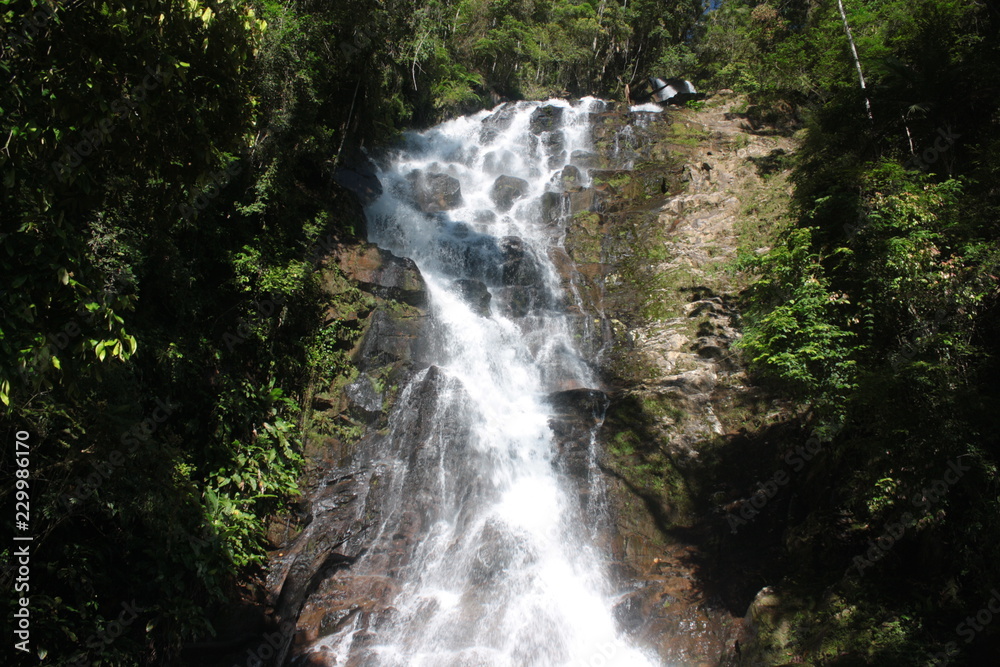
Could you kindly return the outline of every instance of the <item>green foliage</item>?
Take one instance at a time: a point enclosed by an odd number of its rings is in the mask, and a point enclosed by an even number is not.
[[[3,43],[3,127],[0,271],[6,288],[0,295],[0,392],[5,430],[16,427],[32,433],[33,585],[33,644],[54,663],[148,664],[175,660],[181,641],[210,637],[218,607],[241,595],[237,583],[254,577],[264,560],[266,521],[295,497],[301,466],[299,397],[312,374],[305,344],[321,324],[315,266],[335,236],[352,237],[358,221],[356,205],[337,191],[318,196],[327,185],[320,175],[348,131],[349,108],[327,113],[333,88],[353,86],[359,76],[382,83],[378,62],[358,57],[352,67],[327,68],[322,32],[332,17],[278,4],[122,2],[67,3],[27,40]],[[90,641],[134,599],[140,617],[112,644]],[[2,26],[5,36],[37,2],[7,2]],[[357,137],[373,137],[396,118],[380,112],[369,114]]]
[[[790,231],[786,241],[762,257],[747,254],[740,267],[763,276],[753,287],[750,296],[753,306],[747,315],[748,323],[747,332],[738,345],[747,355],[752,369],[762,376],[780,382],[788,391],[818,404],[837,404],[855,387],[854,376],[855,359],[858,353],[855,334],[843,327],[846,295],[831,292],[822,265],[822,257],[811,248],[812,235],[809,227]]]
[[[773,110],[791,103],[806,128],[794,171],[793,226],[762,256],[746,255],[741,267],[758,278],[746,294],[743,348],[757,377],[773,380],[788,398],[845,418],[836,440],[809,476],[809,487],[825,489],[814,494],[802,485],[804,519],[789,518],[788,530],[835,535],[843,530],[829,516],[850,517],[854,527],[839,538],[859,554],[943,477],[950,461],[962,461],[969,468],[865,575],[858,587],[844,588],[845,606],[870,607],[880,616],[903,619],[873,636],[876,651],[864,650],[864,625],[842,628],[840,644],[865,663],[910,664],[914,655],[949,642],[964,610],[979,608],[1000,577],[997,566],[978,555],[1000,543],[990,518],[1000,509],[996,480],[1000,426],[992,406],[998,397],[998,257],[996,167],[987,165],[998,146],[994,91],[979,92],[981,79],[1000,70],[1000,54],[996,47],[997,16],[972,3],[931,0],[911,2],[844,2],[867,81],[873,117],[868,119],[835,3],[785,5],[776,11],[788,22],[778,25],[771,10],[735,2],[706,18],[699,47],[708,80],[749,91],[760,108]],[[795,621],[801,633],[793,639],[803,645],[830,632]],[[819,536],[807,540],[809,552],[821,561],[829,545]],[[823,578],[804,564],[793,578]],[[736,59],[722,58],[724,44],[731,44]],[[959,658],[976,665],[975,647]]]

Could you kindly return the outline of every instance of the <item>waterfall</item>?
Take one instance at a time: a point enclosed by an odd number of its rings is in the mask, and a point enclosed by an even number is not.
[[[395,590],[391,610],[360,631],[357,617],[312,644],[311,656],[328,664],[412,667],[639,666],[660,664],[618,632],[613,613],[615,594],[607,575],[607,557],[596,541],[604,515],[593,448],[595,427],[591,428],[587,467],[593,488],[584,493],[559,460],[552,424],[558,396],[600,396],[600,381],[582,350],[596,314],[581,314],[579,300],[550,257],[562,246],[567,213],[561,193],[568,187],[587,186],[587,175],[572,164],[589,149],[589,116],[604,103],[588,100],[510,103],[406,136],[400,147],[383,160],[379,175],[385,192],[367,208],[370,242],[415,262],[427,284],[432,331],[427,368],[420,370],[401,393],[390,416],[381,463],[384,499],[374,545],[351,569],[378,574],[379,584]],[[416,535],[407,554],[394,547],[406,535]],[[595,400],[596,425],[604,404]]]

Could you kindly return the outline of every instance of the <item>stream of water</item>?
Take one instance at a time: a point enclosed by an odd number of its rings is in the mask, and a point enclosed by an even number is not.
[[[604,103],[588,98],[573,103],[557,100],[509,104],[408,135],[400,148],[387,158],[379,174],[385,193],[367,209],[370,240],[397,255],[414,260],[426,281],[433,324],[429,366],[404,390],[390,419],[389,440],[417,439],[405,448],[388,448],[389,491],[377,542],[388,544],[415,523],[421,527],[411,554],[392,571],[398,588],[391,615],[365,645],[362,658],[353,626],[320,640],[314,647],[331,664],[413,667],[652,666],[660,663],[622,636],[612,615],[616,596],[607,574],[607,560],[594,539],[605,510],[595,490],[583,497],[557,463],[552,427],[552,393],[600,387],[591,363],[580,352],[590,319],[571,313],[577,300],[550,260],[551,251],[562,243],[563,198],[545,194],[586,184],[586,169],[565,168],[587,156],[589,115]],[[401,414],[428,385],[436,394],[420,414]],[[378,559],[378,549],[364,558]]]

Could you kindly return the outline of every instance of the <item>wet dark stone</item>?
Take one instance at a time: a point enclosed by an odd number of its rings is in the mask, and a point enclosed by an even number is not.
[[[642,602],[638,595],[633,594],[626,597],[613,607],[613,614],[620,627],[632,629],[642,627],[645,617]]]
[[[480,131],[480,142],[486,144],[491,142],[503,131],[509,128],[515,116],[516,106],[514,103],[506,103],[493,113],[482,120],[482,127]]]
[[[373,383],[368,375],[362,374],[356,380],[345,387],[345,393],[352,408],[364,416],[369,417],[379,414],[382,410],[383,397],[375,388]]]
[[[420,347],[421,341],[420,335],[423,329],[423,317],[396,317],[383,308],[378,308],[370,315],[366,333],[355,355],[355,362],[361,371],[399,364],[406,365],[413,363],[423,351]]]
[[[523,548],[523,542],[509,532],[499,521],[489,520],[482,528],[480,543],[471,566],[470,578],[472,582],[478,585],[488,585],[505,573],[511,566],[515,565],[519,550]]]
[[[491,189],[490,196],[495,205],[502,211],[507,212],[513,205],[514,201],[524,196],[528,189],[528,182],[522,179],[506,175],[502,175],[496,179]]]
[[[553,105],[548,105],[537,108],[530,117],[529,125],[531,132],[535,134],[552,131],[561,125],[564,109]]]
[[[478,280],[466,279],[460,279],[455,283],[458,288],[462,298],[472,306],[473,311],[484,317],[489,317],[490,313],[490,304],[492,296],[487,287],[484,283]]]
[[[593,430],[600,424],[609,401],[603,391],[589,388],[576,388],[549,393],[549,401],[553,409],[549,422],[554,437],[556,448],[556,456],[554,462],[570,479],[583,498],[589,493],[591,484],[590,446]]]
[[[501,274],[502,283],[506,286],[519,285],[537,285],[541,279],[541,271],[539,265],[530,248],[518,237],[508,236],[502,238],[498,244],[502,255]]]
[[[548,157],[546,165],[550,169],[555,169],[563,165],[566,161],[566,155],[565,151]]]
[[[436,258],[445,273],[457,279],[469,278],[479,280],[491,285],[500,282],[502,253],[498,247],[496,238],[487,234],[476,232],[463,225],[464,233],[460,234],[455,233],[440,237]]]
[[[552,406],[554,416],[574,419],[595,420],[608,408],[608,395],[599,389],[571,389],[567,391],[557,391],[549,394],[549,402]]]
[[[563,132],[558,131],[543,134],[541,141],[545,149],[546,154],[554,156],[557,155],[565,155],[565,137]]]
[[[582,187],[582,175],[580,171],[576,166],[568,165],[562,169],[560,176],[560,180],[563,190],[569,192],[579,191]]]
[[[550,226],[556,226],[563,218],[563,207],[564,195],[552,191],[543,193],[540,199],[541,213],[541,221],[543,225]]]
[[[524,318],[542,308],[546,305],[546,301],[540,289],[536,286],[518,285],[500,288],[497,291],[497,307],[502,315],[509,318]]]
[[[375,201],[383,192],[383,187],[376,175],[374,167],[370,162],[364,161],[345,167],[339,168],[334,172],[333,179],[337,184],[355,194],[363,205],[368,205]]]
[[[600,168],[602,165],[600,156],[594,153],[582,150],[574,150],[570,156],[570,163],[575,166],[586,169]]]
[[[455,178],[446,174],[438,173],[425,174],[419,170],[415,170],[406,175],[412,186],[414,199],[421,210],[427,213],[432,213],[450,210],[460,206],[463,201],[459,181]]]

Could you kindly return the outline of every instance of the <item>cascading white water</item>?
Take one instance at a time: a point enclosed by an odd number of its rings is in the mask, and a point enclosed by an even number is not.
[[[605,576],[605,559],[592,542],[593,516],[554,461],[551,392],[599,387],[599,382],[576,342],[581,328],[572,321],[567,306],[575,297],[563,291],[549,252],[562,243],[561,226],[546,224],[546,191],[558,191],[564,178],[583,175],[564,170],[574,152],[589,149],[589,112],[602,102],[587,99],[577,102],[517,103],[448,122],[425,132],[411,134],[379,175],[386,192],[368,208],[370,240],[395,254],[413,259],[426,279],[434,325],[430,368],[419,373],[396,405],[407,405],[411,393],[433,380],[438,392],[428,415],[391,415],[389,438],[403,438],[416,428],[423,432],[419,456],[403,451],[385,463],[395,486],[379,532],[385,543],[408,521],[406,513],[390,506],[408,494],[420,495],[424,514],[415,551],[395,573],[400,585],[392,615],[367,642],[362,664],[399,667],[651,666],[659,663],[619,634],[613,616],[614,594]],[[355,650],[354,625],[315,644],[331,664],[348,664]],[[405,481],[416,464],[429,467],[418,484]]]

